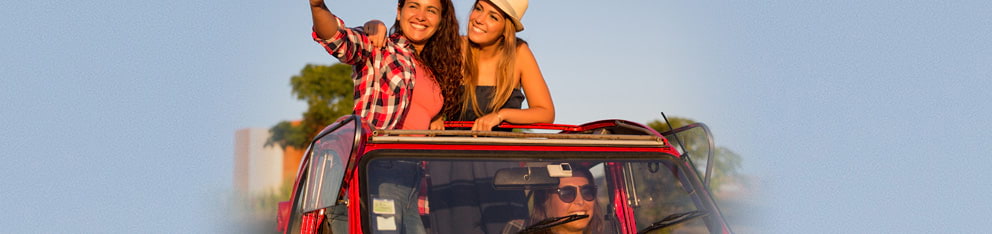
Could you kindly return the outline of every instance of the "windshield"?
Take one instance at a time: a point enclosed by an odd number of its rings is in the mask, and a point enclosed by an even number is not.
[[[613,155],[607,153],[541,152],[540,159],[535,159],[534,152],[502,153],[500,157],[488,157],[484,160],[476,153],[457,154],[426,151],[422,154],[406,152],[394,154],[388,153],[372,154],[365,166],[362,190],[366,220],[372,233],[538,233],[555,230],[588,230],[592,233],[620,233],[622,229],[634,232],[659,226],[654,224],[664,219],[674,217],[687,217],[667,223],[648,233],[711,233],[705,222],[706,215],[688,216],[684,213],[700,210],[705,213],[703,202],[712,202],[697,193],[698,179],[694,182],[684,172],[681,162],[670,155],[658,153],[628,153]],[[628,158],[623,160],[606,158]]]
[[[632,205],[636,219],[637,230],[644,230],[654,223],[663,221],[667,217],[701,209],[693,199],[701,199],[690,195],[695,193],[694,189],[702,189],[687,185],[689,177],[672,163],[663,161],[627,163],[633,184]],[[658,233],[710,233],[702,219],[691,219],[663,228],[657,229]]]

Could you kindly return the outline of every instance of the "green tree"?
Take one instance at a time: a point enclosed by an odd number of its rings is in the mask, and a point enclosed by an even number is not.
[[[266,141],[266,146],[277,145],[284,149],[289,146],[301,149],[305,148],[320,130],[340,117],[352,113],[353,105],[353,82],[351,78],[352,70],[350,65],[337,63],[329,66],[308,64],[301,70],[300,74],[291,77],[290,81],[292,88],[292,93],[299,99],[307,102],[308,108],[299,124],[295,125],[288,121],[283,121],[270,128],[271,137]]]
[[[727,148],[723,147],[714,146],[713,158],[714,168],[711,177],[711,184],[712,188],[717,188],[722,184],[727,182],[735,176],[737,176],[737,171],[741,165],[742,157]],[[702,177],[705,172],[705,166],[708,162],[706,157],[709,149],[705,147],[708,143],[706,141],[704,132],[700,130],[690,130],[679,135],[681,142],[685,147],[689,154],[692,161],[698,166],[697,170]],[[677,117],[672,117],[668,119],[673,129],[692,124],[697,122],[690,119]],[[654,120],[646,124],[650,127],[659,132],[665,132],[670,130],[669,125],[660,120]],[[668,140],[673,144],[679,144],[673,139]]]

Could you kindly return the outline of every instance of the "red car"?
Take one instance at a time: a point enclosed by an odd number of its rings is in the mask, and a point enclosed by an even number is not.
[[[661,134],[641,124],[622,120],[603,120],[580,125],[539,124],[527,125],[499,125],[503,128],[527,130],[485,132],[462,130],[427,131],[405,130],[372,130],[356,116],[345,116],[326,128],[316,137],[304,155],[291,200],[280,207],[278,229],[285,233],[548,233],[559,230],[584,231],[588,233],[731,233],[706,184],[709,170],[697,167],[687,155],[683,146],[701,148],[713,147],[705,125],[695,124]],[[472,122],[449,122],[445,125],[450,129],[470,127]],[[688,141],[684,135],[702,136],[700,140]]]

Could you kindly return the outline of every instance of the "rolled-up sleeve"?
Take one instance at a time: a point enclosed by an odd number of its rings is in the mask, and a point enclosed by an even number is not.
[[[334,37],[327,39],[320,38],[316,32],[312,32],[312,36],[315,42],[321,45],[330,54],[335,57],[341,62],[346,64],[355,65],[360,64],[365,62],[369,56],[370,52],[367,48],[372,48],[370,41],[361,28],[346,28],[344,22],[340,18],[336,18],[337,22],[340,26],[338,32]]]

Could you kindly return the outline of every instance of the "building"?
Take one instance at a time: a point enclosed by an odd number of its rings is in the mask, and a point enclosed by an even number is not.
[[[236,131],[235,138],[234,172],[233,181],[235,191],[239,194],[246,195],[253,195],[262,194],[268,192],[274,192],[279,188],[283,181],[284,160],[283,151],[279,146],[274,146],[264,147],[265,143],[270,135],[267,128],[244,128]]]
[[[293,147],[281,148],[277,146],[264,147],[265,143],[270,136],[267,128],[246,128],[235,131],[235,146],[233,183],[236,193],[244,195],[256,195],[267,192],[272,192],[279,188],[285,181],[291,183],[296,178],[301,159],[304,151]],[[299,120],[292,123],[299,124]]]

